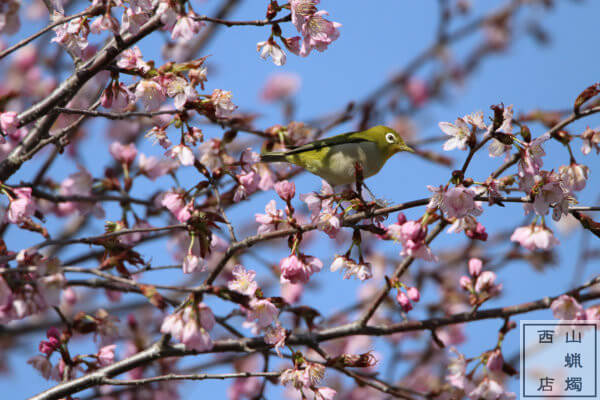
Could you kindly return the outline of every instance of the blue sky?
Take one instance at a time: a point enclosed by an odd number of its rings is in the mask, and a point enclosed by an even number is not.
[[[209,92],[216,88],[234,91],[234,101],[242,110],[259,112],[256,127],[265,128],[282,121],[278,106],[260,104],[258,94],[268,76],[276,72],[293,72],[302,78],[302,86],[295,100],[298,106],[297,121],[343,108],[349,101],[363,98],[432,42],[438,15],[436,0],[414,2],[391,0],[380,0],[376,2],[323,0],[319,8],[329,10],[332,19],[342,23],[341,36],[325,53],[312,53],[307,59],[289,55],[286,66],[278,67],[258,57],[255,44],[268,38],[269,28],[246,27],[222,28],[205,53],[210,55],[211,72],[207,86]],[[524,33],[521,23],[513,46],[503,53],[489,57],[460,87],[452,86],[446,97],[414,115],[419,138],[440,135],[438,121],[452,121],[459,116],[480,110],[489,115],[489,106],[501,102],[514,105],[517,114],[537,108],[552,109],[568,109],[579,92],[598,80],[597,23],[600,3],[589,1],[560,1],[554,10],[547,12],[538,5],[519,14],[519,21],[536,21],[547,29],[553,42],[542,48]],[[515,304],[561,293],[569,288],[573,278],[574,256],[582,239],[582,232],[577,230],[570,236],[559,236],[562,244],[557,253],[558,264],[542,273],[534,271],[525,262],[515,262],[499,270],[499,281],[504,284],[503,296],[483,307]],[[449,170],[409,156],[392,158],[379,175],[370,179],[369,186],[377,195],[395,203],[428,196],[426,185],[436,185],[447,182]],[[41,334],[23,341],[22,349],[11,355],[13,372],[0,378],[0,389],[13,398],[34,394],[49,386],[24,361],[36,351]],[[345,281],[325,268],[316,278],[320,287],[302,300],[308,305],[316,306],[327,315],[342,307],[339,294],[353,296],[359,285],[357,281]],[[470,357],[494,346],[500,320],[474,323],[467,328],[468,343],[460,348]],[[523,213],[520,204],[487,208],[481,219],[490,234],[523,223]],[[107,142],[102,124],[96,124],[93,136],[84,143],[85,166],[97,177],[108,158]],[[581,205],[595,204],[598,196],[596,172],[600,163],[596,155],[580,156],[578,141],[574,146],[577,159],[591,168],[592,175],[587,188],[580,196]],[[254,200],[236,205],[229,211],[231,219],[238,221],[263,210],[265,205],[275,194],[270,192],[258,195]],[[184,398],[200,395],[222,397],[226,386],[222,382],[185,384],[182,394]],[[474,179],[482,180],[502,162],[481,152],[468,170]],[[246,1],[232,14],[231,19],[255,19],[264,17],[264,2]],[[327,267],[334,256],[334,243],[321,234],[309,252],[320,257]],[[569,161],[566,152],[555,144],[549,144],[545,168],[556,168]],[[163,244],[142,247],[155,264],[168,264],[172,261]],[[316,177],[304,174],[295,179],[298,193],[319,189],[320,181]],[[445,234],[431,247],[435,250],[464,244],[463,236]],[[161,35],[145,39],[140,46],[147,58],[160,59],[156,39]],[[37,243],[39,239],[10,230],[7,241],[14,246]],[[75,170],[74,162],[56,163],[51,172],[56,180]],[[518,331],[514,330],[505,341],[505,356],[518,352]],[[472,39],[453,47],[455,57],[460,60],[475,43]],[[573,125],[572,133],[580,133],[587,125],[598,126],[598,116]],[[475,3],[475,14],[500,5],[500,0]],[[195,3],[197,13],[209,15],[216,1]],[[269,259],[274,263],[287,251],[282,240]],[[544,311],[516,317],[530,319],[550,319],[551,313]],[[427,288],[422,304],[436,301],[439,292]],[[92,234],[102,231],[102,221],[94,221],[85,233]],[[381,247],[387,254],[397,254],[400,246],[387,243]],[[20,180],[35,172],[35,160],[21,172]],[[460,164],[467,153],[454,151],[446,154]],[[195,176],[189,171],[181,174],[182,183],[191,185]],[[583,276],[577,277],[579,284],[595,272],[591,262]],[[139,146],[145,153],[160,153],[149,142]],[[279,398],[282,391],[269,387],[269,398]],[[115,208],[107,207],[108,219],[119,218]],[[182,278],[177,271],[164,278],[176,282]],[[409,217],[419,218],[422,209],[407,211]],[[544,132],[543,128],[532,125],[532,134],[537,136]],[[352,122],[337,129],[335,134],[354,127]],[[416,262],[410,270],[433,267]],[[204,133],[209,137],[219,132],[208,128]],[[292,34],[293,26],[286,25],[283,33]],[[441,152],[441,142],[428,148]],[[243,258],[248,268],[252,268],[252,258]],[[472,18],[468,16],[454,26],[460,26]],[[512,380],[511,387],[516,391],[518,381]],[[152,190],[148,188],[135,188],[141,193]],[[414,316],[422,315],[423,310],[416,309]],[[427,69],[417,75],[427,77]],[[72,255],[86,250],[79,248]],[[253,233],[253,226],[245,234]]]

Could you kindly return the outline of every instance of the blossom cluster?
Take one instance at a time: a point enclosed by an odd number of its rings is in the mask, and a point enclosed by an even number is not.
[[[338,39],[340,35],[339,30],[341,24],[337,22],[332,22],[324,17],[328,15],[327,11],[316,9],[321,0],[291,0],[289,4],[289,8],[291,12],[291,19],[293,24],[301,36],[295,36],[287,38],[283,37],[279,28],[274,28],[270,37],[265,41],[257,43],[257,49],[264,60],[270,57],[275,65],[281,66],[285,64],[286,60],[286,54],[274,38],[276,36],[280,38],[285,48],[294,54],[306,57],[310,54],[313,49],[321,52],[325,51],[332,42]]]

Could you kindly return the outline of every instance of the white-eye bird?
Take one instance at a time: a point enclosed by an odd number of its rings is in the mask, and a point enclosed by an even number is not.
[[[337,185],[350,184],[356,181],[356,163],[361,164],[363,177],[368,178],[378,173],[390,157],[399,152],[405,151],[414,153],[413,149],[406,145],[398,133],[389,127],[379,125],[364,131],[346,133],[316,141],[295,147],[290,147],[288,151],[278,152],[269,152],[261,154],[261,162],[288,162],[299,166],[316,175],[320,176],[333,186]]]

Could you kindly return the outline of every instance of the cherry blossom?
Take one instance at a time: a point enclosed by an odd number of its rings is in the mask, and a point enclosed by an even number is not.
[[[447,122],[441,122],[438,124],[440,129],[447,135],[452,137],[444,143],[443,148],[446,151],[452,150],[456,148],[462,150],[466,150],[468,141],[469,141],[471,134],[471,129],[467,124],[462,118],[458,118],[454,124]]]
[[[589,176],[589,168],[584,165],[573,163],[568,166],[562,166],[559,168],[560,180],[566,187],[569,191],[580,191],[584,189],[586,185],[587,180]]]
[[[210,308],[203,303],[200,303],[196,306],[188,306],[166,317],[163,321],[160,330],[162,333],[169,334],[174,338],[184,344],[186,348],[198,351],[203,351],[210,350],[213,345],[209,333],[213,328],[215,324],[215,318]]]
[[[98,352],[96,356],[100,367],[108,366],[114,362],[115,354],[116,344],[110,344],[112,345],[103,346]]]
[[[283,200],[288,201],[292,199],[294,197],[295,193],[295,184],[286,180],[284,180],[276,183],[274,186],[276,192]]]
[[[584,155],[588,155],[592,149],[596,149],[596,154],[600,154],[600,131],[591,129],[588,127],[582,134],[583,143],[582,144],[581,151]]]
[[[236,265],[232,272],[234,279],[228,282],[228,288],[230,289],[249,296],[253,296],[258,288],[258,284],[255,280],[256,272],[251,270],[246,270],[242,265]]]
[[[32,192],[31,188],[23,187],[25,188],[17,188],[11,189],[15,196],[16,197],[11,198],[8,212],[6,215],[9,222],[16,224],[22,223],[23,222],[34,214],[36,210],[36,205],[31,196]]]
[[[163,195],[162,199],[161,204],[165,207],[174,215],[177,220],[181,222],[185,222],[191,217],[191,213],[193,209],[191,203],[186,202],[183,194],[179,192],[172,191],[168,191]]]
[[[165,100],[165,96],[163,88],[156,82],[152,80],[142,80],[137,84],[135,92],[136,98],[142,102],[146,111],[154,111],[158,109]]]
[[[137,151],[136,147],[134,143],[124,145],[118,142],[114,142],[110,145],[109,150],[110,154],[118,161],[123,164],[130,166],[133,162],[137,155]]]
[[[192,40],[194,36],[198,34],[203,26],[205,26],[204,22],[195,20],[196,15],[193,11],[189,11],[187,15],[181,15],[177,17],[177,21],[171,31],[171,38],[174,40],[180,38],[186,41]]]
[[[0,113],[0,127],[2,131],[5,135],[11,135],[18,129],[19,123],[18,116],[16,112],[9,111]]]
[[[173,147],[166,152],[165,151],[165,156],[170,157],[170,158],[178,161],[181,165],[186,166],[190,166],[194,164],[195,158],[193,151],[185,144],[180,144]]]
[[[222,118],[224,119],[230,117],[237,107],[232,103],[232,99],[233,95],[230,91],[224,91],[219,89],[215,89],[212,94],[210,99],[212,103],[215,107],[215,114],[217,118]]]
[[[128,69],[138,69],[145,73],[149,71],[150,67],[147,63],[143,61],[141,51],[138,46],[132,46],[134,47],[124,50],[117,62],[117,66],[121,68]]]
[[[283,73],[279,73],[271,76],[267,81],[260,94],[261,99],[267,102],[274,102],[288,99],[296,93],[300,86],[300,78],[297,74]]]
[[[277,209],[275,200],[271,200],[265,207],[265,214],[255,214],[255,218],[256,222],[260,224],[257,231],[258,234],[262,234],[275,231],[279,229],[283,226],[284,222],[284,216],[283,211]]]
[[[511,236],[510,240],[518,243],[525,248],[530,250],[534,250],[538,249],[543,250],[548,250],[559,244],[558,239],[554,236],[552,231],[543,225],[530,225],[516,228]]]
[[[281,275],[280,279],[281,283],[307,283],[313,273],[319,272],[322,269],[323,265],[319,259],[312,256],[301,254],[300,256],[292,255],[281,260],[279,266],[281,271]]]
[[[280,66],[284,65],[286,62],[286,54],[276,42],[270,37],[267,41],[259,42],[257,44],[257,50],[260,54],[260,57],[265,60],[270,57],[275,65]]]
[[[330,14],[325,11],[317,11],[317,12],[307,17],[301,27],[300,31],[303,36],[303,41],[300,50],[300,55],[304,57],[308,56],[313,48],[321,53],[326,50],[331,43],[339,38],[340,34],[338,29],[342,26],[340,23],[330,21],[324,18],[324,16]]]
[[[141,152],[138,158],[138,163],[139,173],[147,177],[153,181],[162,176],[169,173],[173,172],[177,167],[177,163],[173,161],[159,158],[154,156],[147,156]]]
[[[582,320],[586,318],[584,310],[580,303],[572,297],[568,295],[562,295],[555,299],[552,303],[550,307],[555,318],[562,320]]]

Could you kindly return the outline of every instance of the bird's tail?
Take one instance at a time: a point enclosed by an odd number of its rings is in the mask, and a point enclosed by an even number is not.
[[[262,154],[261,155],[261,161],[264,162],[286,162],[286,154],[283,152],[267,152]]]

